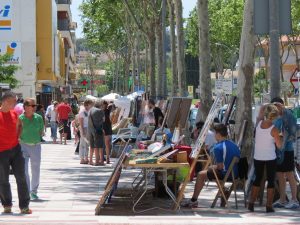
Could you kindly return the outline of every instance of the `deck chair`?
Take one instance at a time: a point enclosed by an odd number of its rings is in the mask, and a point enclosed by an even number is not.
[[[237,207],[237,197],[236,193],[237,179],[235,176],[233,169],[235,164],[236,164],[239,162],[239,158],[238,157],[234,157],[231,162],[229,167],[223,179],[221,180],[220,181],[217,177],[214,181],[216,181],[218,187],[218,191],[211,206],[211,208],[214,208],[217,202],[218,198],[220,198],[224,200],[225,202],[225,206],[229,207],[228,206],[228,200],[226,200],[230,197],[225,195],[226,189],[225,185],[227,181],[228,183],[229,178],[231,178],[230,182],[232,182],[232,183],[229,190],[229,195],[233,189],[235,193],[235,197],[236,209]]]

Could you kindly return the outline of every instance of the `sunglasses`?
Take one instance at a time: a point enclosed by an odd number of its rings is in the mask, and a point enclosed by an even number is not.
[[[26,105],[32,107],[36,107],[38,105]]]

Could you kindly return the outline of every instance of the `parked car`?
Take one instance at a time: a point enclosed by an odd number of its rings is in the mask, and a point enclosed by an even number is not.
[[[191,108],[190,111],[188,119],[188,128],[190,132],[192,131],[196,124],[196,120],[197,114],[199,108]]]

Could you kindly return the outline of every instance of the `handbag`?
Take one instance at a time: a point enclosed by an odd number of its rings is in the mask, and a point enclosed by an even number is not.
[[[97,129],[94,123],[92,115],[90,115],[93,126],[96,131],[97,134],[102,135],[103,135],[103,125],[101,124],[102,125],[98,128]]]

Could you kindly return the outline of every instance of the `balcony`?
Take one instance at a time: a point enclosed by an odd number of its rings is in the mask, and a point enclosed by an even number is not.
[[[69,31],[70,29],[70,23],[68,19],[59,19],[58,22],[58,30],[61,31]]]
[[[61,4],[57,4],[58,17],[59,19],[62,18],[62,19],[67,18],[71,19],[72,17],[70,6],[70,4],[64,3],[59,3]]]

